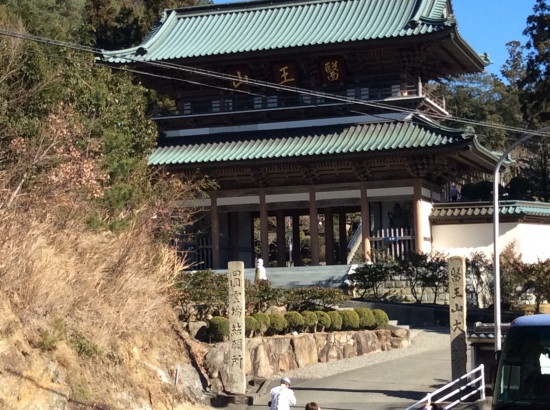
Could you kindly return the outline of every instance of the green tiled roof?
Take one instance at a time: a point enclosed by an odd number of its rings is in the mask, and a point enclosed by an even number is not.
[[[265,50],[286,49],[296,47],[414,36],[440,31],[456,24],[453,16],[443,17],[447,0],[324,0],[280,1],[272,0],[167,10],[160,23],[141,45],[126,50],[104,52],[103,58],[113,63],[125,63],[133,61],[155,61],[210,56]]]
[[[474,135],[463,130],[453,129],[437,125],[419,116],[412,116],[404,121],[390,121],[374,123],[279,130],[272,132],[263,132],[231,133],[214,136],[205,136],[195,141],[183,138],[179,144],[172,143],[168,146],[157,148],[149,159],[149,165],[160,165],[222,163],[257,160],[269,160],[329,155],[361,153],[381,153],[404,149],[411,150],[420,148],[441,147],[469,148],[464,155],[476,155],[493,164],[498,157],[479,145]],[[170,143],[171,138],[165,138],[166,143]]]
[[[429,219],[436,220],[490,218],[493,216],[493,204],[489,202],[451,202],[453,203],[435,204]],[[519,218],[524,216],[537,217],[543,217],[550,218],[550,204],[546,203],[526,201],[500,201],[499,204],[500,215],[512,217],[515,216]]]

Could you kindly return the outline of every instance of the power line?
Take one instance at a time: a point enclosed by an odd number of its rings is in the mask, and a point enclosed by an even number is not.
[[[253,86],[269,88],[281,91],[285,91],[354,104],[367,106],[375,108],[413,114],[418,114],[418,111],[383,103],[371,102],[359,99],[289,86],[253,79],[240,77],[228,74],[171,63],[163,62],[144,61],[126,56],[119,55],[118,57],[130,62],[139,63],[155,67],[171,69],[201,76],[229,81],[238,81]],[[0,35],[8,36],[60,47],[73,49],[98,55],[103,55],[103,51],[97,48],[31,35],[0,29]],[[537,136],[545,136],[549,134],[523,128],[508,126],[496,123],[472,120],[448,115],[448,116],[432,113],[422,113],[423,115],[434,118],[453,121],[470,125],[474,125],[518,133],[525,133],[529,132]],[[193,80],[186,80],[168,76],[153,74],[132,69],[125,70],[145,75],[157,76],[162,78],[179,81],[190,82]],[[193,84],[227,90],[227,88],[210,85],[194,81]],[[120,69],[109,64],[103,64],[103,66]],[[232,91],[244,91],[235,89],[228,89]],[[251,93],[258,96],[264,95]],[[118,56],[114,53],[113,58]]]

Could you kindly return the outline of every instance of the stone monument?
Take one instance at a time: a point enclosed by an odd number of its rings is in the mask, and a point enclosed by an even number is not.
[[[246,390],[245,362],[245,294],[244,271],[244,263],[241,261],[228,262],[228,290],[229,334],[229,392],[233,394],[245,394]]]
[[[452,378],[454,380],[466,374],[467,357],[466,326],[466,277],[465,279],[466,268],[465,257],[450,257],[448,263],[449,285],[449,297],[450,327],[451,346]]]

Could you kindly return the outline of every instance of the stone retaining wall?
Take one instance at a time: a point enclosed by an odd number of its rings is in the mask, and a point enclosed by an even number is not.
[[[338,360],[396,348],[407,347],[410,343],[410,334],[408,330],[396,327],[386,329],[340,332],[291,335],[246,339],[246,374],[250,376],[268,379],[279,373],[314,364],[320,362],[330,362]],[[229,359],[229,346],[227,342],[214,345],[210,351],[206,354],[204,363],[211,386],[213,392],[223,392],[228,385],[229,369],[227,365]]]

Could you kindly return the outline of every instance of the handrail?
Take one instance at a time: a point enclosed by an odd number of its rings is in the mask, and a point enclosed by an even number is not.
[[[437,399],[434,403],[440,403],[463,391],[468,387],[473,386],[477,383],[480,383],[479,387],[465,395],[462,396],[444,407],[446,410],[450,409],[479,391],[481,400],[485,399],[485,387],[484,366],[483,364],[468,373],[440,388],[428,394],[423,398],[404,410],[411,410],[420,405],[428,404],[428,405],[432,403],[432,397],[444,391],[466,379],[470,376],[474,376],[475,373],[480,372],[479,376],[471,380],[467,383],[455,389],[441,398]]]

